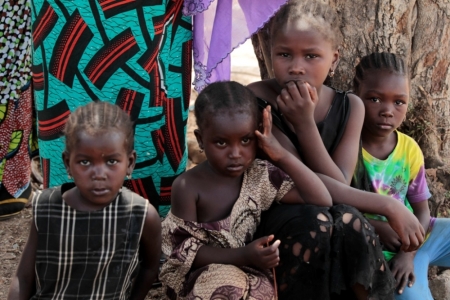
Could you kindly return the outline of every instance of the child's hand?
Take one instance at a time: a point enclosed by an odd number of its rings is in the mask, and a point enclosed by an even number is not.
[[[262,237],[245,246],[248,260],[252,265],[257,267],[261,269],[269,269],[278,266],[279,260],[279,254],[278,247],[281,241],[277,240],[271,245],[267,246],[275,237],[271,234],[270,236]]]
[[[414,260],[414,253],[406,253],[401,251],[393,257],[389,263],[390,269],[396,281],[396,289],[399,294],[402,294],[405,287],[408,283],[408,287],[412,287],[415,281],[414,266],[413,260]]]
[[[310,121],[314,122],[314,112],[316,105],[318,102],[318,97],[316,89],[306,82],[300,81],[294,82],[292,81],[287,83],[285,88],[281,90],[281,94],[277,98],[277,104],[280,111],[292,125],[298,124],[301,122]]]
[[[258,144],[259,146],[269,158],[271,161],[276,162],[280,160],[286,153],[286,151],[280,144],[277,139],[273,136],[272,131],[272,122],[271,107],[269,106],[263,110],[263,115],[262,132],[257,130],[255,133],[258,139]]]
[[[390,225],[385,222],[383,222],[385,226],[379,226],[375,227],[380,241],[386,249],[387,250],[393,252],[397,252],[399,251],[402,244],[399,235],[392,229]]]
[[[393,211],[393,215],[386,215],[388,220],[389,224],[392,228],[399,236],[401,241],[401,245],[400,250],[407,252],[413,251],[417,249],[423,242],[425,233],[423,228],[416,216],[409,211],[404,205],[396,201],[391,202],[397,206]]]

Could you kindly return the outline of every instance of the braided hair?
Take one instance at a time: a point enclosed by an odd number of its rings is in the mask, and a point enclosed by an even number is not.
[[[134,131],[133,124],[129,116],[118,106],[107,102],[100,101],[96,101],[77,108],[69,117],[65,126],[64,133],[66,140],[66,147],[65,152],[69,152],[74,146],[77,141],[77,137],[78,133],[83,132],[93,136],[98,136],[113,130],[122,132],[125,137],[125,148],[129,154],[134,150]]]
[[[207,125],[207,116],[213,116],[220,112],[226,111],[235,114],[243,113],[248,114],[253,117],[258,124],[259,117],[259,113],[256,96],[248,88],[237,82],[233,81],[223,81],[221,82],[216,82],[212,83],[202,90],[198,96],[195,103],[195,114],[197,125],[200,128]]]
[[[401,57],[393,53],[385,52],[379,53],[373,53],[369,55],[364,56],[356,67],[355,76],[353,80],[353,87],[355,92],[358,93],[361,83],[364,79],[365,72],[372,70],[386,70],[394,72],[400,75],[408,76],[408,70],[404,61]]]
[[[299,21],[305,22],[308,26],[318,31],[326,39],[330,41],[335,49],[338,49],[342,41],[342,35],[340,31],[340,23],[334,10],[330,6],[323,3],[323,1],[317,0],[290,0],[288,3],[281,7],[272,20],[270,31],[271,40],[273,41],[276,34],[286,26],[286,24]]]

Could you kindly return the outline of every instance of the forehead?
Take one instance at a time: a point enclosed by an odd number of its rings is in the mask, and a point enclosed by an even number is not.
[[[325,28],[323,24],[322,25],[316,20],[311,20],[307,18],[300,19],[289,21],[276,31],[278,32],[273,36],[273,44],[278,43],[290,43],[299,47],[306,46],[309,48],[314,47],[327,47],[334,48],[334,41],[331,35],[325,33]]]
[[[397,95],[409,95],[409,81],[406,75],[400,74],[396,72],[389,70],[383,69],[378,70],[369,70],[365,72],[364,77],[360,84],[360,89],[361,93],[372,91],[382,93],[387,93]]]
[[[248,112],[221,112],[209,116],[203,126],[202,131],[207,134],[218,135],[244,135],[254,131],[257,126],[255,116],[254,116]]]
[[[120,131],[115,131],[109,130],[101,133],[91,134],[85,131],[81,131],[76,133],[76,138],[74,142],[73,146],[70,152],[75,153],[73,154],[80,153],[94,155],[99,151],[102,153],[109,153],[126,151],[125,146],[126,137],[124,133]]]

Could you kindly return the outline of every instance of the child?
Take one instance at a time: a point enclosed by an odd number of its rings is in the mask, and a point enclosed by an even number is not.
[[[427,200],[431,196],[426,181],[423,155],[417,143],[410,137],[396,130],[405,118],[409,101],[409,76],[404,61],[397,55],[390,53],[373,53],[362,58],[356,69],[354,81],[355,92],[360,96],[364,103],[366,111],[362,135],[364,165],[367,171],[374,192],[384,195],[388,195],[408,207],[418,219],[427,233],[427,237],[424,243],[417,251],[407,253],[400,249],[401,244],[397,233],[385,222],[385,218],[377,215],[368,215],[370,222],[375,228],[385,249],[385,256],[396,279],[397,289],[396,299],[433,299],[428,286],[428,266],[433,265],[450,267],[450,244],[447,239],[450,234],[450,219],[431,218]]]
[[[115,105],[104,102],[93,102],[76,110],[70,115],[65,126],[66,147],[63,158],[69,177],[73,177],[74,182],[46,190],[36,197],[33,204],[33,220],[28,241],[23,252],[17,273],[12,282],[8,298],[12,300],[23,299],[144,299],[156,277],[159,263],[161,239],[159,216],[154,208],[148,204],[147,200],[121,186],[126,176],[130,177],[136,161],[136,154],[133,149],[134,141],[133,125],[128,115]]]
[[[216,82],[206,87],[198,96],[195,106],[195,112],[198,128],[195,133],[199,146],[205,153],[207,160],[177,178],[172,187],[172,208],[163,224],[163,251],[169,257],[161,272],[160,279],[166,287],[166,294],[173,299],[274,299],[274,290],[268,270],[278,264],[278,240],[269,245],[273,240],[273,236],[265,236],[252,242],[252,237],[259,222],[261,211],[268,209],[273,201],[288,203],[308,203],[323,206],[331,206],[331,197],[318,177],[278,143],[271,133],[271,120],[270,107],[264,110],[262,124],[258,120],[259,113],[255,97],[247,88],[236,82]],[[257,145],[278,167],[264,160],[255,159]],[[329,234],[330,227],[322,229]],[[277,168],[282,168],[290,177]]]
[[[271,60],[275,78],[254,83],[249,86],[260,99],[260,106],[265,107],[268,102],[273,106],[274,134],[280,143],[293,154],[302,159],[311,170],[318,173],[332,196],[334,204],[348,204],[334,206],[328,213],[327,209],[307,206],[291,206],[275,205],[264,214],[256,236],[272,233],[281,240],[280,253],[281,263],[276,272],[282,299],[291,299],[300,293],[308,299],[329,299],[339,294],[344,298],[355,297],[347,292],[351,289],[358,298],[366,299],[367,295],[380,299],[392,298],[393,278],[389,272],[383,272],[384,261],[378,240],[370,225],[358,210],[365,212],[386,212],[391,222],[402,220],[395,227],[402,239],[404,251],[416,250],[422,238],[422,229],[414,216],[398,204],[395,209],[387,209],[389,197],[377,197],[376,201],[362,203],[360,199],[372,196],[348,187],[356,166],[360,144],[360,132],[363,121],[363,105],[357,96],[329,88],[323,84],[326,79],[333,76],[339,59],[340,34],[336,16],[332,10],[319,2],[290,0],[274,17],[271,28]],[[321,231],[317,219],[321,214],[327,216],[327,221],[333,228],[332,239]],[[295,247],[301,247],[301,260],[296,254]],[[355,249],[368,249],[367,253]],[[311,255],[304,255],[308,250]]]

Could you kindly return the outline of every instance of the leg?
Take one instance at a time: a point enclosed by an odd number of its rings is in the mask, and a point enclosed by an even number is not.
[[[393,277],[388,268],[381,250],[381,246],[373,228],[359,211],[351,206],[343,205],[333,206],[330,211],[334,219],[334,231],[331,242],[332,247],[331,262],[331,290],[335,295],[340,294],[346,290],[353,290],[358,297],[366,298],[367,296],[364,291],[368,292],[369,299],[393,299],[394,281]]]
[[[190,275],[188,281],[192,287],[185,299],[231,299],[236,300],[243,299],[250,300],[254,299],[261,300],[274,300],[274,290],[270,279],[264,274],[259,271],[249,268],[241,268],[231,265],[212,264],[195,271]]]
[[[417,299],[432,300],[433,298],[428,285],[428,266],[431,265],[446,267],[450,267],[450,242],[447,240],[450,235],[450,219],[437,218],[431,231],[424,244],[418,250],[414,259],[414,270],[416,278],[415,284],[411,287],[406,287],[402,295],[395,294],[395,298],[403,300],[410,299]]]
[[[295,299],[301,295],[302,299],[316,299],[325,300],[329,299],[329,287],[330,239],[332,223],[332,219],[327,208],[308,205],[275,205],[267,212],[263,216],[258,236],[274,234],[276,239],[282,241],[279,247],[280,255],[280,264],[276,269],[279,299]]]

